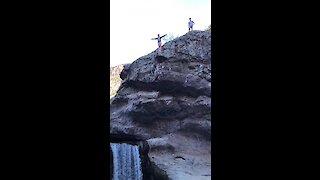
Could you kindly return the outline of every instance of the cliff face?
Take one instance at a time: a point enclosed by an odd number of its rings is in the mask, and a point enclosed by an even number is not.
[[[110,101],[110,129],[111,137],[115,139],[128,140],[145,140],[148,144],[149,149],[148,153],[151,163],[161,171],[165,173],[168,179],[196,179],[198,180],[211,178],[211,66],[211,32],[205,31],[192,31],[163,45],[162,51],[156,50],[149,54],[138,59],[131,64],[125,65],[120,75],[121,79],[123,80],[118,92]]]

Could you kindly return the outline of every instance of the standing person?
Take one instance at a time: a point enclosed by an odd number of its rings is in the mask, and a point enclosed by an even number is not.
[[[193,30],[193,26],[195,23],[190,19],[192,18],[189,18],[188,27],[189,27],[189,31]]]
[[[166,34],[160,37],[159,33],[157,38],[152,38],[152,40],[157,40],[158,42],[158,48],[160,49],[162,44],[161,43],[161,38],[162,38],[168,34]]]

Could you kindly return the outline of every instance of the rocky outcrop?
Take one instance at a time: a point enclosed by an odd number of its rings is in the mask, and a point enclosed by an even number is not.
[[[191,31],[185,35],[175,39],[163,45],[162,50],[156,50],[149,54],[138,59],[131,64],[125,65],[120,75],[122,82],[117,94],[110,100],[110,126],[111,140],[124,141],[146,141],[149,147],[148,156],[150,161],[149,165],[154,167],[155,171],[166,174],[161,177],[166,177],[169,179],[194,179],[198,180],[211,178],[211,61],[211,32],[205,31]]]

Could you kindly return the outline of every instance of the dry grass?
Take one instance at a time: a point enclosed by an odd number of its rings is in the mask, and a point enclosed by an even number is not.
[[[114,77],[110,77],[110,96],[114,96],[116,93],[121,83],[121,79],[120,76],[112,76]]]

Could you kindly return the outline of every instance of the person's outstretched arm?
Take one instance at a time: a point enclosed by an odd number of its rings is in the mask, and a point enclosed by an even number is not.
[[[160,37],[161,38],[162,38],[168,34],[166,34]]]
[[[153,38],[150,40],[157,40],[157,38]]]

